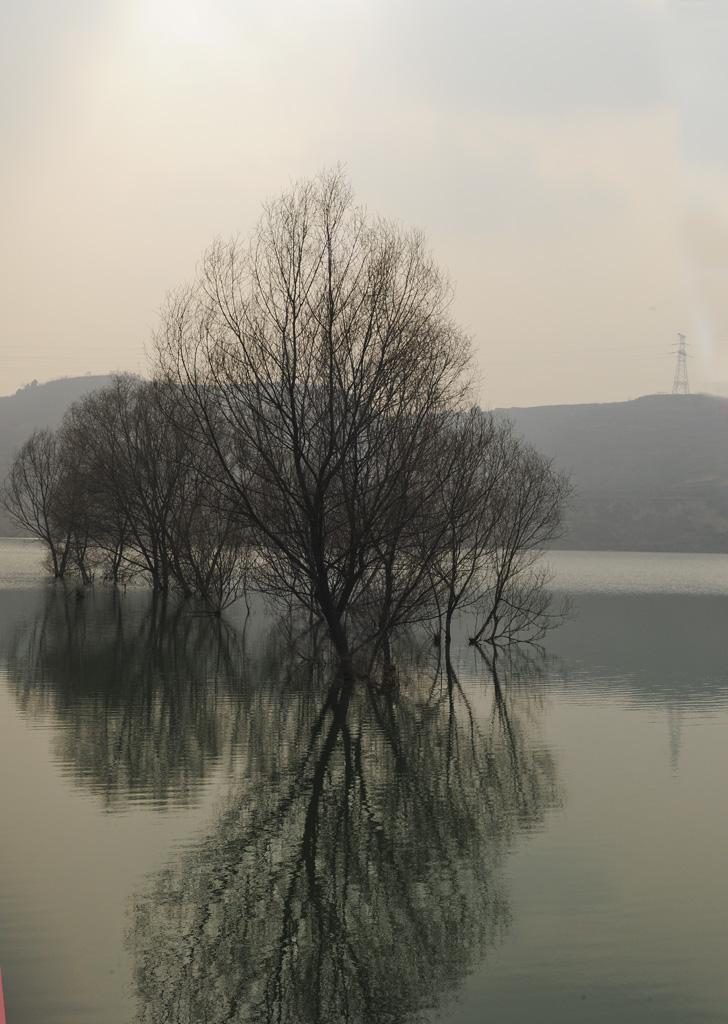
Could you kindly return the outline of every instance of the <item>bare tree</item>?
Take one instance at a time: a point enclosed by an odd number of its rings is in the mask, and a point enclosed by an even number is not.
[[[309,626],[325,627],[348,681],[354,678],[354,656],[368,643],[370,668],[382,656],[387,675],[392,668],[390,638],[397,627],[438,616],[448,643],[454,614],[465,606],[478,606],[480,618],[472,643],[537,637],[551,615],[545,574],[538,564],[541,547],[560,532],[569,484],[544,457],[515,436],[510,423],[465,405],[470,395],[470,343],[450,317],[451,287],[432,260],[422,237],[359,209],[340,170],[302,181],[267,204],[249,243],[216,241],[204,256],[196,282],[170,296],[155,340],[156,374],[152,383],[126,374],[72,406],[57,434],[37,432],[18,453],[5,489],[4,505],[15,521],[46,541],[56,576],[72,570],[84,580],[142,578],[156,590],[176,589],[201,598],[216,615],[252,586],[289,606],[295,602],[308,612]]]
[[[451,421],[442,436],[441,449],[433,463],[432,473],[438,483],[435,498],[436,519],[443,527],[426,562],[440,620],[444,620],[445,641],[450,642],[452,620],[456,611],[477,601],[489,587],[488,572],[493,562],[493,551],[504,505],[502,498],[512,446],[508,424],[497,423],[492,415],[474,407],[465,415]]]
[[[423,555],[429,573],[439,620],[449,645],[454,612],[473,604],[481,610],[482,623],[472,642],[485,638],[499,642],[517,637],[535,639],[550,623],[551,602],[547,587],[548,575],[539,564],[542,545],[560,533],[569,485],[566,477],[554,471],[550,462],[515,435],[510,421],[475,408],[465,415],[452,418],[442,435],[440,451],[431,469],[438,482],[435,521],[443,527]]]
[[[61,577],[65,574],[70,548],[71,528],[67,520],[63,526],[59,525],[58,506],[63,480],[63,466],[55,434],[49,428],[34,431],[16,454],[5,482],[0,502],[11,519],[17,526],[43,541],[48,549],[49,563],[55,577]]]
[[[370,216],[353,204],[349,186],[339,171],[300,182],[268,204],[249,244],[216,242],[204,256],[197,283],[171,296],[156,341],[159,374],[176,388],[179,400],[194,416],[201,443],[214,454],[233,507],[257,536],[261,562],[273,580],[323,619],[346,674],[353,673],[350,617],[377,577],[382,545],[401,530],[403,510],[394,482],[411,473],[413,464],[421,463],[438,414],[459,404],[466,391],[469,344],[448,313],[452,290],[429,256],[422,236]]]
[[[92,583],[100,564],[94,539],[96,510],[91,499],[95,489],[87,463],[80,452],[69,444],[66,432],[62,428],[54,433],[60,470],[59,485],[56,490],[53,502],[53,517],[59,531],[66,539],[66,574],[75,576],[84,584]]]
[[[180,493],[180,481],[188,455],[185,438],[178,432],[161,407],[153,384],[128,375],[115,377],[111,385],[91,394],[72,407],[64,423],[63,438],[74,457],[84,463],[90,484],[88,499],[94,510],[94,544],[106,553],[112,577],[144,574],[156,590],[168,590],[174,576],[174,552],[170,543],[170,533]]]
[[[218,468],[206,449],[201,451],[190,445],[179,480],[175,512],[168,525],[168,540],[172,556],[172,572],[175,584],[186,593],[199,596],[213,614],[220,615],[224,609],[246,593],[256,562],[251,533],[235,514],[235,508],[231,507],[227,491],[219,486]]]
[[[19,525],[46,542],[54,575],[72,574],[86,584],[99,577],[117,582],[141,575],[158,591],[175,587],[200,597],[216,615],[242,594],[251,566],[251,540],[230,508],[227,493],[219,487],[219,467],[208,450],[195,450],[191,433],[182,422],[185,410],[165,388],[125,374],[71,406],[58,431],[36,431],[17,455],[4,489],[3,504]]]
[[[505,475],[503,481],[489,564],[486,570],[487,590],[480,600],[483,610],[481,623],[470,641],[511,641],[519,638],[536,639],[542,637],[544,628],[561,620],[563,611],[554,610],[547,589],[548,575],[539,564],[544,546],[562,534],[566,504],[571,490],[568,474],[554,469],[552,462],[522,439],[514,436],[511,424],[505,426],[508,445]]]
[[[435,520],[444,526],[426,557],[435,600],[446,643],[450,643],[452,619],[456,611],[473,604],[483,609],[484,621],[474,641],[487,634],[488,639],[512,637],[547,621],[548,597],[545,574],[537,565],[541,555],[539,546],[559,533],[569,481],[554,471],[549,462],[514,435],[511,422],[474,408],[468,414],[452,419],[442,437],[442,448],[432,465],[438,483]]]

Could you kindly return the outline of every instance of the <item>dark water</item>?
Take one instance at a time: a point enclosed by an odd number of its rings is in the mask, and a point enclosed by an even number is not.
[[[489,661],[461,643],[450,677],[431,648],[402,647],[402,683],[394,695],[341,690],[310,653],[308,635],[287,636],[261,608],[222,626],[142,591],[91,593],[84,599],[41,577],[32,546],[0,541],[0,958],[8,1024],[59,1022],[367,1021],[707,1022],[728,1020],[728,807],[727,559],[716,556],[553,555],[557,576],[573,595],[573,619],[549,638],[546,658],[526,654]]]

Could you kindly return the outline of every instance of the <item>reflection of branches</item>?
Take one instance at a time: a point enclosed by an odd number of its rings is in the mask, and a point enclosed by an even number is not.
[[[249,707],[240,751],[241,785],[209,837],[162,872],[136,903],[129,940],[135,954],[140,1022],[192,1021],[391,1022],[407,1020],[459,981],[508,926],[509,910],[498,879],[498,864],[516,826],[538,819],[557,798],[554,767],[547,754],[535,751],[513,722],[512,740],[491,730],[488,714],[450,674],[440,687],[415,682],[397,695],[356,688],[337,679],[324,690],[299,685],[280,701],[262,696],[260,707]]]
[[[60,760],[72,766],[77,781],[99,793],[109,807],[120,807],[133,795],[164,801],[170,798],[185,803],[229,744],[236,726],[229,698],[230,680],[240,675],[241,664],[235,637],[224,623],[190,615],[187,605],[158,593],[101,591],[77,602],[73,591],[49,590],[41,615],[9,636],[3,644],[10,685],[25,713],[52,714],[62,723],[56,739]]]
[[[83,601],[55,586],[39,616],[1,639],[11,689],[26,713],[52,714],[59,724],[57,742],[79,785],[88,786],[115,809],[135,795],[186,801],[219,757],[234,751],[239,784],[210,836],[160,874],[136,903],[129,940],[136,958],[139,1022],[197,1021],[394,1022],[407,1020],[455,985],[509,926],[509,909],[499,876],[500,861],[516,830],[538,820],[557,798],[554,765],[547,751],[534,749],[514,686],[472,688],[461,683],[443,650],[433,680],[424,669],[431,655],[413,652],[408,677],[400,689],[389,693],[330,680],[313,650],[303,663],[276,635],[253,635],[245,645],[221,623],[189,614],[189,604],[145,592],[96,590]]]

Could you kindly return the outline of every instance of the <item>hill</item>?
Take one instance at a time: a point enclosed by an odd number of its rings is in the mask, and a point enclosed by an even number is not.
[[[708,395],[653,395],[622,403],[551,406],[497,410],[513,419],[517,432],[554,460],[556,465],[570,472],[575,489],[568,518],[568,533],[558,546],[576,549],[728,552],[728,401]],[[57,380],[43,385],[28,385],[14,395],[0,398],[0,479],[4,478],[14,453],[36,427],[56,427],[72,402],[109,382],[107,375]],[[11,525],[0,517],[0,535],[12,534]]]
[[[568,522],[568,533],[559,546],[577,549],[728,552],[728,401],[708,395],[653,395],[622,403],[502,409],[514,422],[519,433],[555,461],[556,465],[571,472],[575,490]]]
[[[107,376],[85,376],[78,378],[65,378],[40,385],[35,382],[17,391],[14,395],[0,397],[0,482],[4,479],[16,451],[35,429],[47,427],[54,428],[58,426],[70,405],[84,395],[108,384],[111,378]],[[0,511],[0,536],[11,536],[17,533]]]

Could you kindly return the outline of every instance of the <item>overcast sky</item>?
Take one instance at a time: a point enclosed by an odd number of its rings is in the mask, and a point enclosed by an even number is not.
[[[201,252],[216,236],[250,232],[264,198],[329,164],[345,163],[358,200],[373,210],[425,230],[437,259],[457,282],[456,316],[476,340],[484,406],[503,406],[622,400],[672,388],[677,332],[688,335],[692,390],[727,391],[728,328],[728,0],[359,0],[64,0],[28,0],[5,5],[0,36],[1,195],[0,266],[0,394],[9,394],[30,380],[147,368],[144,350],[167,291],[192,277]]]

